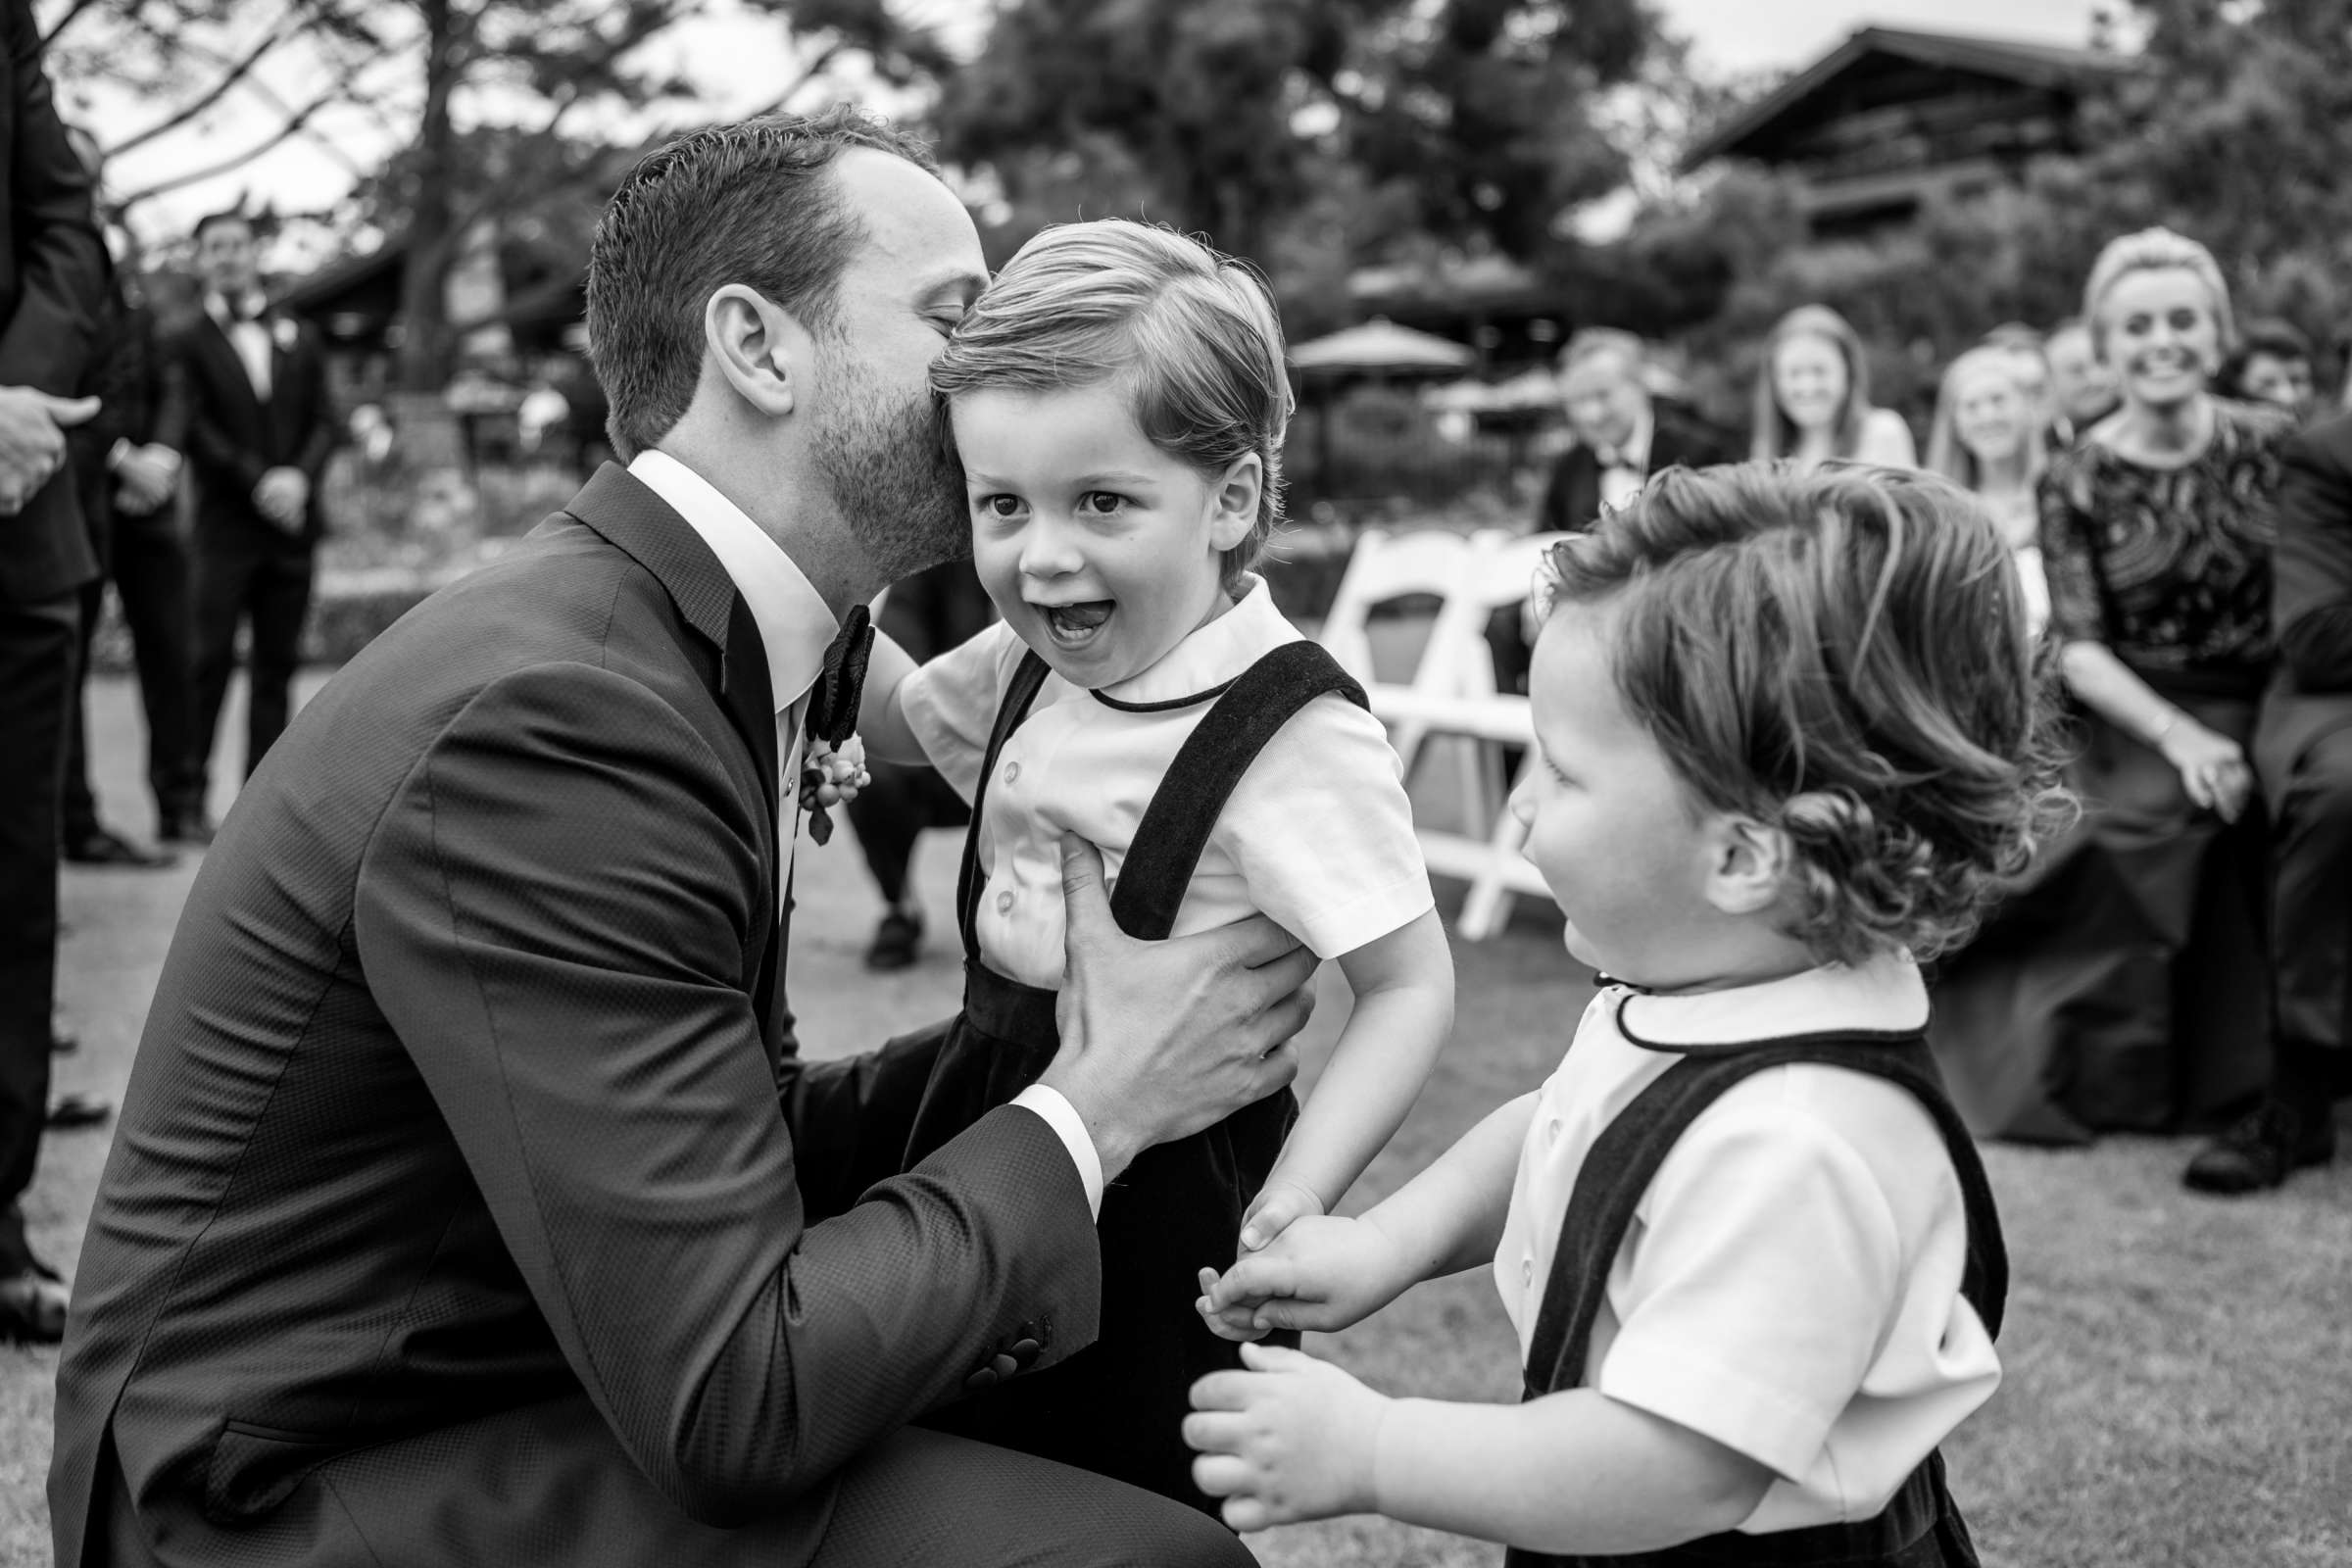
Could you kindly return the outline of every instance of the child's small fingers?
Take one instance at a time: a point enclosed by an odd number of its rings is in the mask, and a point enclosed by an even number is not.
[[[1211,1267],[1203,1266],[1197,1271],[1197,1280],[1204,1297],[1213,1297],[1219,1277],[1218,1271]]]
[[[1248,1490],[1250,1483],[1250,1467],[1246,1461],[1229,1453],[1203,1453],[1193,1461],[1192,1469],[1195,1485],[1210,1496],[1230,1497]]]

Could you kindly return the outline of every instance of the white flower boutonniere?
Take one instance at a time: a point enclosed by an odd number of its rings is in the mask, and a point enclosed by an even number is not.
[[[290,318],[281,315],[271,322],[271,336],[278,350],[282,352],[292,352],[298,337],[298,324]]]
[[[853,733],[838,747],[829,746],[820,736],[808,739],[800,777],[799,804],[808,815],[809,834],[819,846],[829,841],[831,826],[828,808],[851,801],[871,782],[861,739]]]

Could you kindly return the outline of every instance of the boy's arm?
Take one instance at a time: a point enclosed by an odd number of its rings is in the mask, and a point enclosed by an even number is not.
[[[893,638],[877,629],[872,642],[864,684],[861,691],[857,731],[869,759],[906,763],[923,763],[928,760],[906,717],[900,698],[904,681],[916,670],[916,663]]]
[[[1357,1220],[1308,1218],[1261,1250],[1246,1255],[1220,1277],[1204,1282],[1207,1312],[1238,1339],[1276,1329],[1337,1330],[1361,1320],[1416,1283],[1491,1262],[1506,1219],[1517,1162],[1535,1112],[1536,1096],[1530,1093],[1491,1113],[1423,1172]]]
[[[1204,1455],[1195,1466],[1196,1481],[1210,1494],[1224,1496],[1223,1517],[1242,1531],[1346,1513],[1369,1512],[1543,1552],[1611,1555],[1655,1550],[1733,1528],[1752,1513],[1775,1478],[1766,1465],[1685,1427],[1584,1389],[1511,1406],[1384,1398],[1337,1367],[1298,1352],[1250,1346],[1242,1352],[1250,1372],[1215,1374],[1197,1383],[1184,1435]]]
[[[1258,1250],[1303,1213],[1328,1213],[1400,1125],[1431,1070],[1453,1022],[1453,979],[1450,954],[1440,917],[1434,908],[1338,959],[1355,996],[1354,1007],[1322,1076],[1246,1220],[1240,1243],[1245,1251]]]

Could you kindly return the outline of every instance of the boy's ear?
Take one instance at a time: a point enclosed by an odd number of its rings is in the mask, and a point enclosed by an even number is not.
[[[1707,899],[1716,909],[1728,915],[1753,915],[1769,910],[1781,901],[1793,863],[1793,850],[1787,832],[1745,815],[1717,815],[1706,834],[1709,857],[1705,886]]]
[[[1250,452],[1236,460],[1226,470],[1211,498],[1214,510],[1209,530],[1212,546],[1220,552],[1235,548],[1247,539],[1257,518],[1264,488],[1264,465],[1259,455]]]
[[[791,314],[745,284],[727,284],[714,291],[706,303],[704,322],[708,368],[714,368],[742,400],[760,414],[778,417],[795,412],[808,396],[814,360],[814,340]]]

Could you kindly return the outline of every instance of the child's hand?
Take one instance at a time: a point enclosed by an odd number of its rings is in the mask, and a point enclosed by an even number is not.
[[[1196,1411],[1183,1421],[1183,1438],[1201,1455],[1193,1464],[1194,1481],[1205,1494],[1226,1498],[1220,1513],[1228,1527],[1243,1532],[1376,1508],[1375,1462],[1380,1425],[1391,1402],[1337,1367],[1294,1350],[1250,1345],[1241,1351],[1249,1370],[1217,1372],[1195,1383],[1190,1395]]]
[[[1285,1180],[1273,1180],[1266,1185],[1246,1211],[1240,1239],[1240,1250],[1245,1253],[1260,1250],[1273,1241],[1299,1217],[1325,1215],[1325,1205],[1318,1195],[1298,1183]]]
[[[1385,1231],[1361,1219],[1305,1216],[1295,1222],[1263,1250],[1246,1254],[1220,1276],[1209,1268],[1199,1271],[1203,1293],[1197,1304],[1212,1331],[1229,1340],[1251,1341],[1274,1329],[1335,1330],[1348,1327],[1384,1305],[1410,1283],[1409,1270]]]

